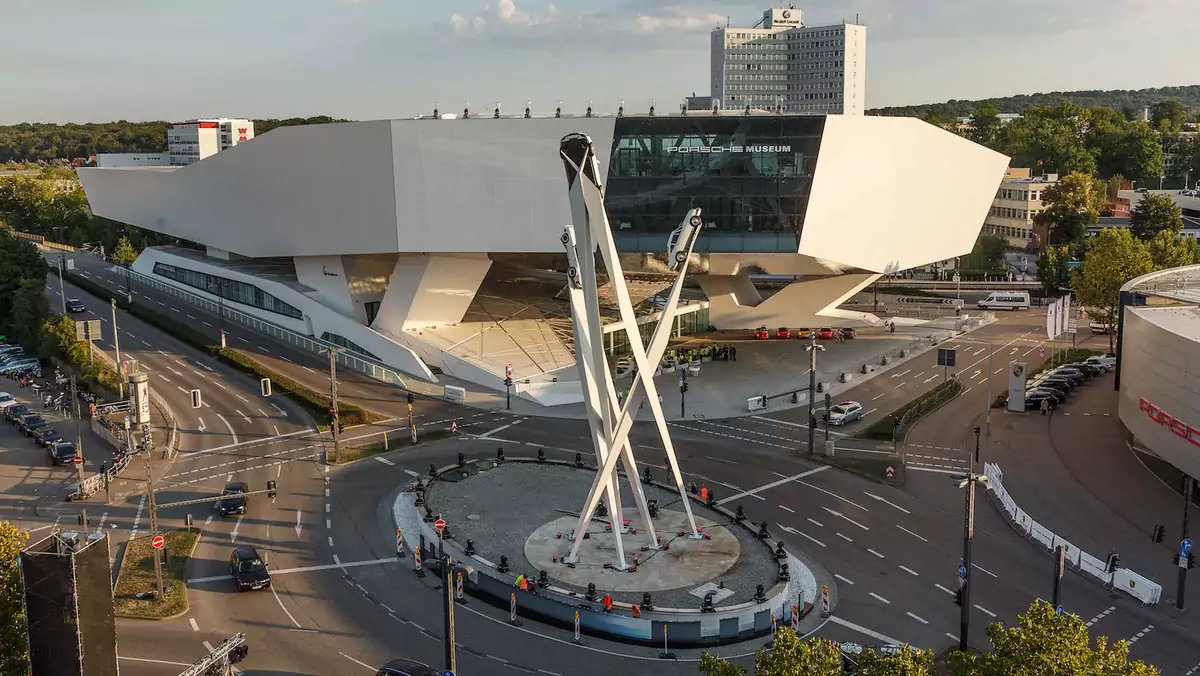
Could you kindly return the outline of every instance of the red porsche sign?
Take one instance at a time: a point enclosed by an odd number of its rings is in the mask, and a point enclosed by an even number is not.
[[[1139,409],[1147,414],[1150,419],[1169,428],[1171,432],[1195,445],[1200,446],[1200,430],[1178,419],[1149,402],[1144,398],[1140,398]]]

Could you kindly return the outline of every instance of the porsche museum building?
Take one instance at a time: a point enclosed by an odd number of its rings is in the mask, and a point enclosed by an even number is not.
[[[878,317],[837,307],[883,274],[961,255],[971,251],[1009,158],[919,120],[886,116],[699,115],[535,118],[402,119],[279,128],[185,167],[82,168],[78,172],[94,214],[177,238],[178,245],[146,249],[132,266],[136,274],[204,300],[216,301],[284,331],[343,346],[353,354],[408,377],[437,382],[444,375],[481,387],[502,390],[506,364],[511,362],[518,395],[545,405],[581,401],[566,303],[560,299],[567,264],[558,238],[571,216],[558,142],[569,133],[585,133],[594,140],[605,180],[605,206],[632,292],[652,314],[654,296],[668,285],[667,240],[688,208],[700,207],[705,222],[689,270],[704,297],[693,304],[692,324],[728,329],[774,326],[875,324]],[[935,168],[942,170],[937,209],[914,209],[911,176]],[[760,294],[755,279],[763,275],[787,276],[795,281],[773,294]]]
[[[1171,486],[1180,489],[1184,477],[1200,477],[1200,264],[1150,273],[1127,283],[1121,290],[1121,311],[1119,328],[1117,388],[1119,392],[1119,416],[1131,446],[1145,465]],[[1193,490],[1194,498],[1200,498],[1200,492]]]

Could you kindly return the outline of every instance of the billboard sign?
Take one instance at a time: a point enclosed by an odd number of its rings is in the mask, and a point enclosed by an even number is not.
[[[1025,412],[1025,394],[1028,377],[1028,366],[1026,362],[1010,362],[1009,375],[1009,392],[1007,410],[1015,412]]]

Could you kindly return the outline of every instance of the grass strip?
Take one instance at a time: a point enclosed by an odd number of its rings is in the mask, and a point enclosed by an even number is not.
[[[179,530],[162,532],[168,557],[163,569],[164,597],[161,601],[156,599],[139,599],[136,595],[154,591],[156,587],[152,542],[149,535],[132,540],[127,543],[114,591],[114,611],[117,616],[138,618],[161,619],[178,616],[188,610],[185,569],[200,537],[199,531],[193,532]]]

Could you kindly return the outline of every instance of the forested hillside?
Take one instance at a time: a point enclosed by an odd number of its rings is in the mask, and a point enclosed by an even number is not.
[[[1167,100],[1176,100],[1183,104],[1193,117],[1200,113],[1200,85],[1132,90],[1090,90],[1042,93],[970,101],[966,100],[953,100],[945,102],[909,106],[891,107],[868,110],[867,114],[878,115],[949,119],[970,115],[972,111],[986,104],[993,104],[1001,113],[1022,112],[1033,107],[1043,107],[1052,108],[1065,101],[1083,108],[1105,107],[1124,112],[1139,113],[1145,108]]]

